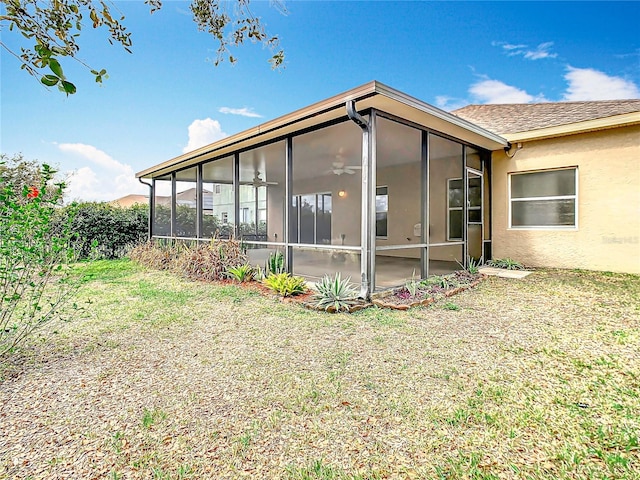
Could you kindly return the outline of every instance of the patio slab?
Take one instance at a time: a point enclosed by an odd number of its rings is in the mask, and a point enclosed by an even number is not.
[[[479,268],[479,271],[485,275],[501,277],[502,278],[510,278],[519,279],[524,278],[534,272],[523,270],[509,270],[500,268],[484,266]]]

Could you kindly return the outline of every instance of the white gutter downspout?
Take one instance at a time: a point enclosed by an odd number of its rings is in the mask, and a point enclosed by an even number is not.
[[[152,184],[145,182],[142,178],[138,178],[139,182],[149,187],[149,207],[148,230],[148,240],[151,241],[153,233],[152,231],[154,212],[154,188]]]
[[[348,117],[362,129],[362,171],[361,218],[361,284],[360,297],[368,299],[375,288],[375,197],[376,173],[375,122],[376,116],[373,110],[368,122],[356,111],[355,100],[348,100],[346,106]]]

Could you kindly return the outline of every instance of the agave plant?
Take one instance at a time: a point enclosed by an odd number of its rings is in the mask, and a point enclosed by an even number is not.
[[[467,264],[466,268],[463,264],[456,260],[457,263],[465,270],[470,273],[474,275],[479,273],[479,268],[484,265],[484,260],[482,256],[478,259],[467,255]]]
[[[334,277],[326,275],[320,281],[316,283],[316,287],[317,292],[314,296],[315,304],[316,308],[323,309],[326,311],[333,310],[337,312],[342,311],[349,311],[350,307],[356,302],[357,292],[350,283],[350,277],[342,279],[340,273],[336,273]]]

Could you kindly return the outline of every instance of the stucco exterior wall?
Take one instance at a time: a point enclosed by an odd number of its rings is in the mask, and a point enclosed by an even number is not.
[[[523,148],[510,159],[502,152],[494,152],[492,159],[492,175],[493,195],[492,202],[493,240],[493,258],[511,258],[527,265],[563,268],[574,268],[633,273],[640,273],[640,126],[631,126],[594,132],[528,142],[523,142]],[[551,169],[559,167],[578,167],[578,225],[576,229],[562,230],[540,229],[509,229],[508,173]]]

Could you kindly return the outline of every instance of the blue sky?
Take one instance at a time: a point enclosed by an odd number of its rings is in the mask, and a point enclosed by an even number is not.
[[[149,193],[134,177],[134,173],[193,149],[375,79],[448,111],[472,103],[514,103],[621,98],[640,98],[640,2],[469,2],[287,1],[288,14],[284,16],[266,2],[253,0],[251,9],[266,22],[268,31],[279,35],[286,54],[286,68],[273,72],[267,62],[270,53],[256,44],[236,49],[237,65],[212,66],[216,45],[206,34],[198,31],[189,14],[187,1],[165,1],[163,9],[151,15],[142,1],[115,2],[133,36],[133,55],[107,43],[104,32],[84,30],[79,56],[93,67],[106,68],[110,76],[102,86],[95,84],[91,76],[73,61],[63,64],[65,72],[78,87],[78,94],[66,97],[55,89],[47,90],[21,70],[17,61],[2,50],[0,75],[1,115],[0,152],[11,155],[20,152],[27,158],[49,163],[70,175],[68,198],[88,200],[110,200],[132,193]],[[15,49],[19,39],[3,27],[2,42]]]

